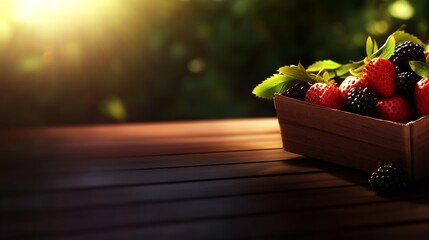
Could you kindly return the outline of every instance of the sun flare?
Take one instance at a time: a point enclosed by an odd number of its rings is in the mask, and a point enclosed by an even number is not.
[[[133,40],[136,33],[129,20],[137,16],[134,7],[138,0],[123,1],[119,0],[0,0],[0,50],[6,57],[7,53],[14,56],[15,66],[20,72],[29,73],[56,71],[64,71],[64,69],[83,70],[90,65],[91,59],[98,57],[99,62],[108,61],[108,57],[116,50],[115,46],[120,42],[128,43]]]
[[[36,0],[18,0],[16,3],[16,9],[15,14],[16,20],[26,22],[42,21],[63,15],[65,12],[67,16],[67,14],[77,9],[77,8],[82,2],[78,0],[42,0],[44,1]]]
[[[16,0],[11,2],[11,17],[13,21],[31,26],[41,31],[56,32],[66,28],[74,27],[78,25],[93,25],[100,22],[100,17],[106,17],[106,15],[120,14],[118,6],[120,0]]]

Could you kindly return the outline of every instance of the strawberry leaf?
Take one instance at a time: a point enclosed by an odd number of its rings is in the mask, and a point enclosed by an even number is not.
[[[325,78],[324,80],[323,76],[318,75],[314,75],[316,82],[326,83]]]
[[[331,79],[330,75],[328,71],[324,71],[323,75],[322,76],[322,77],[324,81],[325,82],[329,82],[330,78]]]
[[[312,84],[317,82],[316,78],[313,75],[309,74],[301,64],[298,64],[298,66],[292,66],[294,65],[288,66],[284,66],[278,69],[278,72],[282,73],[285,76],[289,79],[296,80],[300,80],[311,83]]]
[[[409,61],[409,64],[412,70],[418,75],[422,77],[428,77],[429,75],[429,67],[425,62],[419,61]]]
[[[283,92],[294,84],[298,81],[304,81],[312,84],[318,82],[325,82],[323,78],[307,72],[305,68],[299,63],[298,66],[293,65],[289,66],[284,66],[278,69],[279,74],[276,74],[265,80],[261,83],[255,87],[252,93],[258,97],[268,99],[272,99],[275,93],[279,93]]]
[[[299,62],[297,67],[300,69],[298,70],[305,71],[305,67]]]
[[[390,35],[384,44],[375,52],[369,57],[371,59],[369,60],[376,58],[384,58],[388,59],[393,55],[395,47],[395,37],[394,39],[393,35]]]
[[[349,73],[350,71],[350,74],[354,76],[359,77],[361,76],[362,68],[363,70],[364,65],[359,65],[361,66],[354,66],[354,68],[350,68]]]
[[[336,69],[335,74],[337,76],[341,76],[348,75],[350,70],[354,65],[354,63],[349,63],[347,64],[342,64],[340,68]]]
[[[325,70],[334,70],[339,68],[340,66],[341,68],[341,64],[331,60],[320,60],[322,61],[318,61],[310,65],[307,69],[308,72],[319,72]]]
[[[378,45],[375,39],[373,39],[373,52],[375,52],[379,49],[378,46]]]
[[[398,45],[406,41],[410,41],[422,46],[426,45],[417,37],[402,30],[399,30],[395,32],[391,35],[395,38],[396,44],[397,45]]]
[[[329,71],[325,71],[329,74],[329,78],[331,79],[336,77],[337,76],[336,71],[331,71],[333,70]]]
[[[366,53],[368,57],[372,55],[374,50],[374,44],[372,39],[369,35],[366,42]]]
[[[258,85],[253,89],[252,93],[258,97],[266,99],[272,99],[275,93],[283,92],[285,88],[287,80],[287,77],[283,75],[279,74],[276,74],[268,78]]]

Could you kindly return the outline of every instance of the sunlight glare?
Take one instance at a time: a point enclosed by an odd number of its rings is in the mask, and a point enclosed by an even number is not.
[[[13,3],[13,12],[12,14],[14,21],[26,24],[42,31],[57,32],[65,28],[72,27],[81,24],[88,25],[96,22],[107,13],[110,14],[117,14],[119,0],[15,0]]]
[[[15,14],[16,20],[26,22],[41,21],[45,20],[49,18],[61,16],[64,11],[69,11],[75,9],[79,1],[65,0],[42,0],[44,1],[36,0],[18,0],[16,4],[16,10]]]

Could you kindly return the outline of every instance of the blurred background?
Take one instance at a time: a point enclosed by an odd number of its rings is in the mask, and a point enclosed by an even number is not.
[[[387,36],[403,24],[407,25],[405,30],[420,37],[425,43],[428,39],[428,17],[429,1],[419,0],[314,1],[306,0],[295,1],[289,0],[0,0],[0,127],[13,127],[130,122],[135,122],[275,116],[273,102],[256,98],[251,92],[256,85],[276,71],[280,66],[295,64],[299,61],[305,66],[322,59],[331,59],[341,63],[362,59],[365,55],[364,45],[368,35],[373,36],[381,45]]]

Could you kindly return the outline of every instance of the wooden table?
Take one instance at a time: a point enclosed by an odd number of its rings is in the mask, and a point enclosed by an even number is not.
[[[273,118],[263,119],[239,119],[92,126],[76,126],[13,130],[3,130],[0,134],[0,231],[0,239],[239,239],[243,238],[266,239],[364,239],[427,238],[429,231],[429,181],[422,181],[409,192],[394,196],[379,196],[367,186],[368,174],[283,151],[277,120]]]

